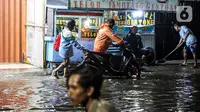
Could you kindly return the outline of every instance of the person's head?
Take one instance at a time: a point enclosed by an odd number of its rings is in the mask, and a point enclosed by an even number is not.
[[[138,31],[138,27],[137,26],[133,26],[130,30],[131,33],[136,34]]]
[[[174,28],[177,32],[180,31],[180,26],[177,22],[175,25],[174,23]]]
[[[73,30],[75,25],[75,21],[72,19],[71,19],[66,22],[66,26],[71,32]]]
[[[77,67],[73,70],[71,72],[67,80],[67,82],[68,94],[71,100],[73,105],[76,105],[81,104],[84,106],[86,105],[89,99],[99,99],[100,95],[100,90],[102,85],[103,79],[101,70],[93,66],[85,64],[80,65],[82,66]]]
[[[112,28],[113,28],[115,24],[115,20],[113,19],[108,19],[106,22],[112,30]]]

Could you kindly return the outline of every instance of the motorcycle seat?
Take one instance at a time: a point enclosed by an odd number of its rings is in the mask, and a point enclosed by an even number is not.
[[[98,52],[90,51],[92,54],[96,54],[101,56],[104,57],[109,58],[113,55],[111,54],[104,53]]]

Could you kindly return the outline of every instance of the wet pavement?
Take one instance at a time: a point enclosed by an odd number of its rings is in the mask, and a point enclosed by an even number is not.
[[[200,68],[196,69],[191,69],[190,66],[186,67],[181,67],[174,64],[170,65],[162,65],[158,66],[146,67],[142,73],[140,80],[132,79],[105,79],[102,90],[102,98],[110,101],[115,104],[117,108],[124,112],[140,112],[169,111],[186,112],[200,111]],[[0,70],[0,111],[6,111],[22,112],[26,111],[37,112],[46,112],[67,111],[76,112],[83,111],[82,107],[75,107],[71,105],[66,93],[68,91],[64,86],[64,80],[61,79],[57,80],[52,78],[48,75],[45,74],[45,71],[38,69],[31,68],[33,69],[24,69]]]

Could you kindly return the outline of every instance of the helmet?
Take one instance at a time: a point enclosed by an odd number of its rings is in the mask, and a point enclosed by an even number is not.
[[[69,20],[67,20],[65,25],[67,26],[71,25],[75,25],[75,20],[71,19]]]

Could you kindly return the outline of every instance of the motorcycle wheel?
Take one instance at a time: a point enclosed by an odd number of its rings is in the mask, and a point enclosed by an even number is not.
[[[147,56],[147,60],[146,58],[145,62],[147,65],[148,66],[154,65],[156,60],[156,54],[155,50],[151,47],[147,47],[144,49],[148,49],[149,53],[150,52],[149,56]]]
[[[136,78],[139,79],[140,79],[140,75],[141,73],[140,68],[138,63],[134,63],[136,64],[130,64],[127,69],[128,75],[128,76],[126,77],[131,78],[134,76],[132,75],[136,75]]]

